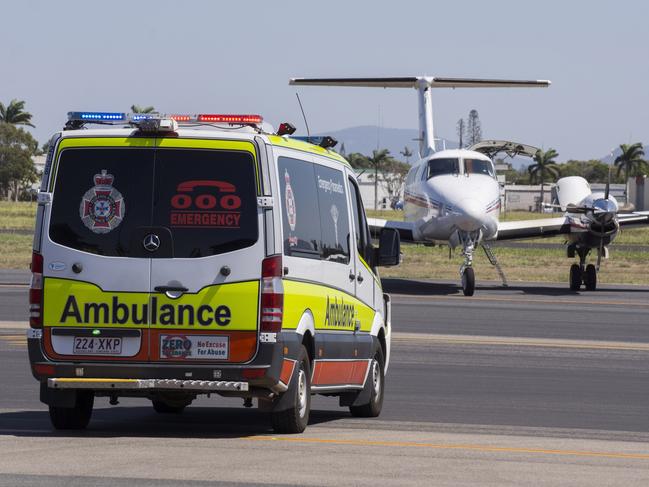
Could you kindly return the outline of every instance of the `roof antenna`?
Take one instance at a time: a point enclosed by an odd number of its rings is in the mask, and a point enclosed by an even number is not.
[[[307,132],[307,141],[311,143],[310,136],[310,132],[308,124],[302,104],[298,93],[296,91],[296,95],[302,114],[304,119]]]

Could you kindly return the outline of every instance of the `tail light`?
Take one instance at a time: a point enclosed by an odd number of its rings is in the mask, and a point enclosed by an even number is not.
[[[282,260],[281,255],[275,255],[262,260],[262,267],[261,294],[261,309],[260,332],[275,333],[280,331],[282,326],[283,312],[283,300],[284,294],[282,280]]]
[[[33,252],[32,256],[31,269],[32,273],[29,294],[30,316],[29,320],[31,328],[43,328],[43,316],[42,318],[43,308],[43,257],[40,253]]]

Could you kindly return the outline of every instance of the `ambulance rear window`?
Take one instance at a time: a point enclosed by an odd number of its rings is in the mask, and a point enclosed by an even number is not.
[[[253,245],[258,238],[255,165],[252,155],[246,152],[186,149],[85,148],[64,150],[59,161],[55,184],[50,226],[50,238],[61,245],[99,255],[114,256],[164,258],[168,257],[187,258],[215,255]],[[143,251],[143,236],[153,232],[162,240],[159,251]]]
[[[156,151],[153,216],[153,225],[170,228],[172,234],[174,257],[202,257],[232,251],[252,245],[258,240],[258,229],[255,170],[253,157],[249,152],[184,149],[162,149]]]
[[[67,149],[62,152],[57,168],[50,223],[50,238],[61,245],[91,253],[109,256],[130,256],[137,227],[150,226],[151,218],[152,186],[154,161],[154,152],[149,149],[84,148],[80,149]]]

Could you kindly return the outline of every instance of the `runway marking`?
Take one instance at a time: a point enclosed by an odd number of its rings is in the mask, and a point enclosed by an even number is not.
[[[27,321],[0,321],[0,329],[25,329],[29,328],[29,325]]]
[[[608,341],[583,340],[538,338],[510,337],[440,334],[439,334],[395,332],[391,335],[393,342],[416,343],[427,342],[466,345],[484,345],[517,346],[552,348],[587,349],[638,351],[649,352],[649,343],[620,342]]]
[[[464,450],[486,452],[554,455],[604,458],[649,460],[649,454],[633,453],[623,453],[591,451],[548,449],[505,447],[471,444],[441,444],[395,441],[351,440],[315,438],[303,438],[264,436],[252,436],[243,439],[254,441],[277,441],[295,443],[328,444],[358,446],[408,447],[441,450]]]
[[[491,297],[467,297],[460,294],[440,296],[436,295],[429,295],[427,296],[390,293],[391,297],[419,299],[445,300],[448,299],[458,299],[467,300],[468,302],[475,301],[513,302],[518,303],[528,303],[551,304],[555,305],[560,304],[576,304],[626,306],[634,307],[649,308],[649,302],[620,301],[604,300],[576,300],[560,299],[560,296],[555,299],[529,299],[522,297],[511,298]]]

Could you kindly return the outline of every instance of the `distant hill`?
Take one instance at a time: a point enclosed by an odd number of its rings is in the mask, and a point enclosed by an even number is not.
[[[401,160],[405,160],[400,153],[406,146],[414,153],[409,162],[415,162],[418,158],[418,151],[419,143],[416,139],[418,134],[416,129],[381,128],[374,126],[358,126],[317,134],[331,136],[339,142],[334,149],[339,152],[343,145],[346,153],[358,152],[365,155],[371,155],[373,150],[377,150],[377,140],[380,149],[388,149],[392,155]],[[455,149],[459,147],[459,142],[442,138],[436,141],[437,150],[448,149]],[[516,169],[530,164],[530,160],[526,158],[515,158],[511,160],[506,158],[506,162],[511,162]]]
[[[376,126],[359,126],[318,134],[319,135],[330,135],[339,142],[334,150],[340,151],[343,144],[346,153],[358,152],[367,155],[371,155],[373,150],[377,150],[377,140],[379,149],[388,149],[393,156],[401,160],[405,160],[400,153],[406,146],[414,153],[409,162],[417,161],[418,157],[418,151],[419,143],[416,139],[418,135],[416,129],[380,128]],[[449,141],[443,138],[442,141],[437,141],[438,150],[442,148],[444,143],[446,143],[446,148],[457,148],[458,143],[454,141]]]

